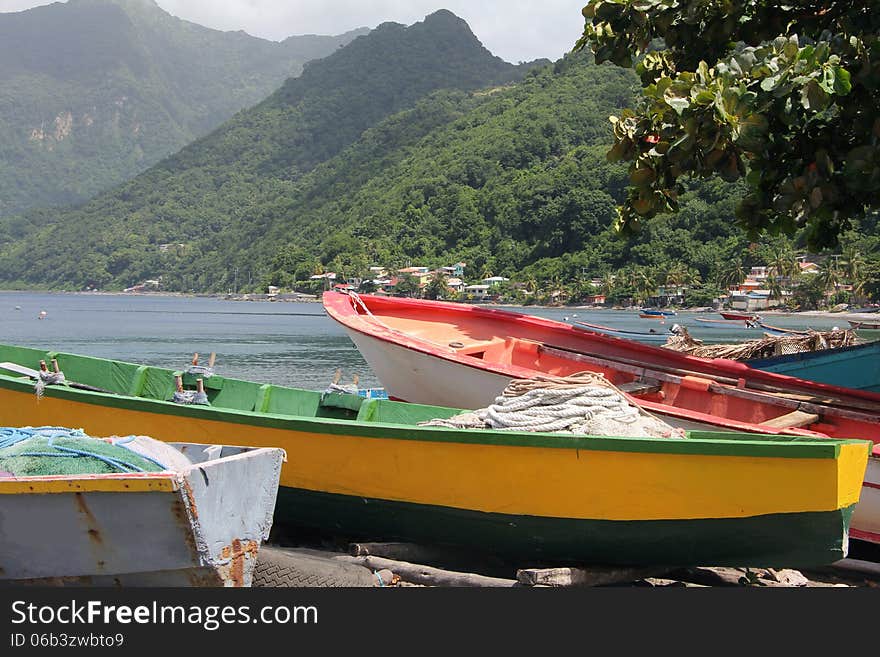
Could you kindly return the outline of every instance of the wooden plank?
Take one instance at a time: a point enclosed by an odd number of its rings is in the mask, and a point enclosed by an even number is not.
[[[539,343],[539,351],[545,351],[549,354],[581,362],[606,366],[643,376],[647,376],[664,381],[663,373],[679,378],[683,376],[696,376],[712,380],[720,384],[734,387],[739,384],[739,379],[656,364],[647,365],[639,361],[605,355],[600,357],[563,347]],[[814,395],[810,399],[813,403],[829,404],[829,409],[838,410],[843,406],[875,413],[880,411],[880,405],[866,400],[850,399],[845,400],[832,395],[818,396]],[[749,389],[765,393],[769,396],[777,397],[789,395],[791,392],[783,392],[773,386],[756,382],[745,382]],[[808,392],[802,385],[798,387]]]
[[[761,422],[761,424],[778,429],[787,428],[795,428],[809,426],[819,421],[820,416],[816,414],[808,413],[799,410],[795,410],[787,414],[768,420]]]
[[[519,585],[516,580],[491,577],[473,573],[467,573],[444,570],[428,566],[370,556],[355,557],[349,556],[338,556],[336,560],[363,565],[375,571],[388,570],[399,577],[402,581],[431,586],[470,587],[514,587]]]
[[[656,577],[669,573],[669,568],[598,567],[582,568],[564,567],[562,568],[534,569],[521,569],[517,571],[517,581],[521,584],[527,586],[568,587],[582,586],[586,587],[603,586],[614,584],[630,583],[650,577]]]
[[[615,386],[619,389],[633,396],[638,396],[659,393],[662,389],[662,385],[658,380],[647,380],[635,381]]]
[[[592,356],[564,349],[542,345],[540,350],[551,355],[590,365],[609,366],[620,371],[629,373],[641,378],[646,378],[681,385],[683,376],[678,375],[697,376],[715,382],[710,388],[711,392],[732,396],[806,412],[815,412],[831,417],[839,417],[863,421],[876,421],[876,415],[831,405],[807,404],[782,393],[761,390],[762,386],[756,386],[752,389],[746,390],[730,384],[725,378],[683,370],[640,364],[630,364],[622,359],[609,359]],[[818,397],[810,400],[818,403]],[[674,374],[666,373],[667,370],[676,372]],[[852,408],[858,407],[850,404]]]
[[[0,368],[9,371],[36,379],[39,378],[39,371],[9,362],[0,363]]]

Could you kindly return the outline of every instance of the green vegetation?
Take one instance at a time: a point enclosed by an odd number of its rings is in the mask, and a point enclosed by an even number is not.
[[[505,64],[483,49],[464,23],[445,11],[409,28],[389,23],[308,68],[271,97],[137,178],[75,210],[33,212],[0,222],[0,278],[6,286],[121,289],[148,279],[161,279],[162,290],[265,292],[270,285],[316,294],[330,285],[328,279],[310,280],[313,275],[335,271],[336,281],[376,279],[368,268],[379,265],[391,273],[410,265],[436,268],[466,261],[465,284],[496,276],[510,278],[491,291],[519,303],[581,303],[600,292],[612,303],[646,303],[660,287],[683,291],[684,303],[704,305],[744,278],[751,266],[773,266],[780,272],[771,282],[779,299],[794,287],[801,292],[789,303],[832,304],[844,297],[859,304],[880,292],[880,253],[876,213],[854,219],[842,242],[837,276],[803,277],[794,255],[806,251],[808,230],[754,242],[732,221],[739,201],[749,190],[744,180],[729,183],[717,178],[680,181],[679,212],[644,217],[639,233],[626,240],[612,227],[617,206],[625,200],[630,179],[625,163],[605,159],[613,135],[607,117],[634,105],[639,81],[631,70],[594,63],[589,53],[572,54],[555,63],[525,69]],[[422,295],[450,298],[449,279],[428,280]],[[417,294],[414,279],[399,278],[394,293]]]
[[[794,235],[799,229],[811,248],[836,247],[839,235],[880,205],[880,14],[875,0],[774,2],[770,0],[731,2],[712,0],[590,0],[582,11],[587,23],[578,48],[591,48],[599,61],[637,69],[644,92],[637,110],[614,115],[614,142],[609,158],[630,161],[630,189],[617,220],[618,227],[631,232],[657,213],[678,210],[682,176],[718,176],[730,182],[744,178],[748,187],[736,210],[736,218],[754,240],[763,233]]]
[[[298,75],[306,61],[329,55],[367,30],[332,37],[314,36],[292,37],[280,43],[254,38],[242,32],[220,32],[178,19],[161,10],[152,0],[71,0],[16,13],[0,13],[0,216],[49,205],[80,202],[140,172],[221,124],[240,110],[261,101],[288,77]]]

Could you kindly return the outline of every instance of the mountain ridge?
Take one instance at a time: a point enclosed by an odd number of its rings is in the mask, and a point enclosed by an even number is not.
[[[204,134],[239,111],[261,101],[288,78],[299,74],[306,60],[331,54],[339,47],[368,32],[364,27],[338,36],[309,35],[302,41],[295,36],[278,43],[241,33],[216,31],[170,15],[150,0],[73,0],[0,15],[0,143],[0,216],[42,206],[77,203],[136,174]]]

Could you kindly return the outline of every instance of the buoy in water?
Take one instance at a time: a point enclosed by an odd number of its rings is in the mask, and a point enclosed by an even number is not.
[[[37,318],[41,320],[46,318],[47,316],[47,312],[43,310],[42,312],[41,310]]]

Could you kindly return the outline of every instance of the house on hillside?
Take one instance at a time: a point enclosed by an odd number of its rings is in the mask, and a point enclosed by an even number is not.
[[[476,300],[485,300],[490,298],[489,290],[491,285],[483,284],[482,285],[476,284],[474,285],[469,285],[464,288],[465,293],[472,296]]]
[[[482,284],[487,286],[493,287],[502,283],[507,282],[511,279],[499,276],[493,276],[482,280]]]
[[[431,278],[433,277],[434,273],[430,271],[428,267],[406,267],[408,268],[399,269],[397,273],[401,276],[412,276],[417,280],[420,287],[424,287]]]
[[[464,278],[464,271],[466,267],[466,263],[462,262],[459,262],[451,266],[445,266],[441,268],[446,274],[452,277],[459,278]]]

